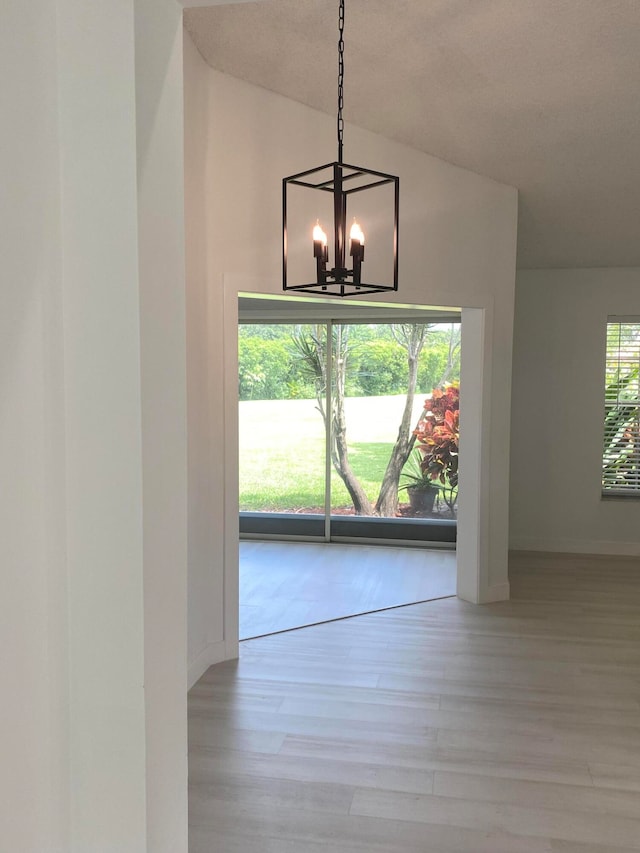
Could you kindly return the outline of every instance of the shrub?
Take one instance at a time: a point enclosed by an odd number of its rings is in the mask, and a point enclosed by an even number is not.
[[[239,400],[264,400],[283,399],[287,397],[291,370],[291,357],[288,346],[281,340],[271,340],[249,337],[239,338]]]
[[[423,457],[420,464],[422,472],[432,480],[441,484],[446,503],[452,508],[457,491],[458,481],[459,417],[459,387],[456,382],[443,389],[435,389],[426,401],[423,414],[415,431],[417,448]]]
[[[373,396],[406,393],[407,379],[407,354],[404,348],[394,341],[381,339],[367,342],[360,345],[358,349],[359,366],[358,377],[358,383],[364,396]]]

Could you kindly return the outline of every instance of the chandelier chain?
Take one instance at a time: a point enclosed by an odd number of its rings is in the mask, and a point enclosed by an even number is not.
[[[344,30],[345,0],[339,0],[339,29],[338,52],[338,88],[337,121],[338,162],[342,163],[343,159],[343,148],[344,126],[343,114],[344,96]]]

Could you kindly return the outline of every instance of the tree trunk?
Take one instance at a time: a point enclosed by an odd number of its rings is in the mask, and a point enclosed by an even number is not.
[[[356,515],[376,515],[388,517],[396,516],[398,504],[398,488],[401,472],[414,446],[415,440],[411,427],[411,419],[418,373],[418,360],[423,347],[428,326],[420,324],[401,324],[392,328],[394,338],[407,350],[408,376],[408,387],[403,416],[396,441],[387,466],[375,507],[371,503],[350,465],[346,434],[346,421],[344,407],[346,372],[348,353],[348,327],[338,325],[335,329],[334,369],[335,387],[332,396],[332,412],[328,414],[323,403],[323,394],[330,378],[326,376],[326,348],[331,342],[323,343],[317,329],[312,333],[310,347],[300,341],[299,348],[316,377],[317,407],[325,423],[331,417],[332,428],[331,449],[332,464],[345,486],[351,498]],[[449,363],[455,351],[454,341],[450,340]]]
[[[345,431],[336,429],[335,436],[335,452],[334,467],[341,478],[351,498],[354,508],[355,514],[369,516],[375,514],[374,509],[357,478],[353,472],[349,462]]]
[[[347,359],[347,348],[343,345],[342,330],[339,326],[337,331],[335,377],[335,392],[332,399],[332,426],[333,430],[332,441],[332,461],[335,469],[341,478],[351,498],[356,515],[373,515],[375,510],[350,466],[346,434],[347,430],[344,406]]]
[[[350,465],[346,433],[346,419],[344,409],[344,397],[348,351],[348,334],[345,328],[340,326],[335,331],[334,369],[335,383],[332,399],[331,425],[332,429],[331,442],[331,460],[335,471],[339,475],[349,494],[356,515],[375,515],[374,509]],[[329,342],[323,342],[321,335],[316,327],[310,335],[311,346],[305,347],[301,341],[299,347],[308,364],[315,374],[316,382],[316,406],[327,429],[328,416],[324,402],[324,397],[329,379],[326,374],[326,346]]]
[[[417,382],[418,364],[418,356],[409,355],[408,362],[409,371],[408,380],[408,388],[403,415],[396,442],[393,448],[383,479],[375,508],[376,514],[385,517],[392,517],[396,515],[398,506],[398,488],[400,476],[415,443],[415,436],[411,429],[411,419]]]
[[[448,381],[453,371],[455,355],[460,346],[461,340],[461,331],[459,325],[457,328],[452,324],[450,332],[448,357],[446,366],[442,376],[436,386],[438,388],[442,388]]]

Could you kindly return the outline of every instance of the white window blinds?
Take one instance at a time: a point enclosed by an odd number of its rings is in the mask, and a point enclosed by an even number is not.
[[[602,483],[603,495],[635,495],[640,497],[640,391],[639,380],[640,358],[640,318],[610,317],[607,323],[606,369],[605,382],[605,414]]]

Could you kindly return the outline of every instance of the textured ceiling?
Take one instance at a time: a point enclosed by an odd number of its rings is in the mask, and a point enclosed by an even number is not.
[[[520,189],[520,209],[518,263],[522,267],[640,266],[640,0],[347,0],[345,40],[346,45],[345,120]],[[266,0],[185,11],[185,23],[200,52],[211,66],[331,114],[335,114],[337,15],[337,0]]]

